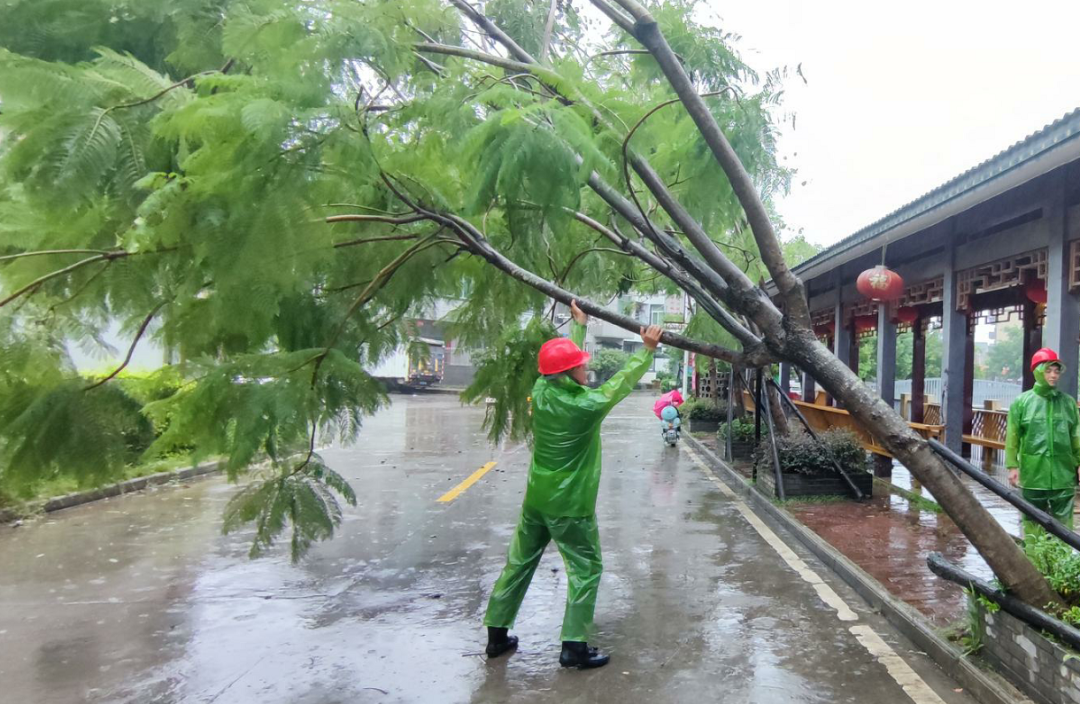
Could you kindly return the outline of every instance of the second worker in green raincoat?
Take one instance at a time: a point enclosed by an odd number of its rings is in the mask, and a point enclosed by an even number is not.
[[[1007,422],[1006,461],[1010,483],[1021,486],[1023,497],[1071,529],[1073,525],[1073,506],[1080,462],[1080,417],[1076,400],[1055,388],[1059,377],[1065,370],[1054,351],[1044,347],[1033,356],[1032,366],[1036,381],[1034,388],[1022,394],[1010,405]],[[1023,522],[1025,535],[1032,535],[1043,529],[1025,517]]]
[[[587,354],[580,349],[585,337],[587,316],[572,303],[573,322],[570,341],[562,338],[546,342],[541,350],[538,364],[541,374],[532,391],[532,421],[534,447],[522,513],[508,551],[507,562],[492,591],[484,623],[488,628],[487,656],[494,657],[517,647],[517,638],[507,635],[548,542],[554,541],[563,557],[568,579],[568,592],[561,637],[564,644],[559,662],[566,667],[590,668],[605,665],[609,657],[587,646],[602,569],[601,555],[595,509],[601,470],[601,424],[611,409],[628,395],[649,368],[662,331],[656,326],[641,330],[644,347],[631,356],[625,367],[597,389],[585,387]]]

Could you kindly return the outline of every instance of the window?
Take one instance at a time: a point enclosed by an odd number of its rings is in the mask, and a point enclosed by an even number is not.
[[[650,314],[649,321],[650,325],[663,325],[665,316],[665,306],[662,304],[652,304],[650,307]]]

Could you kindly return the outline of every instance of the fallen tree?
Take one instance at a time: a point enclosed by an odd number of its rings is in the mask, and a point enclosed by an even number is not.
[[[773,112],[782,75],[759,77],[739,60],[725,34],[693,23],[694,2],[649,9],[634,0],[590,0],[613,29],[606,36],[570,3],[493,0],[480,7],[462,0],[371,3],[329,0],[248,4],[224,2],[208,16],[198,0],[176,3],[173,53],[125,40],[93,57],[88,38],[44,50],[12,40],[0,93],[5,99],[4,187],[13,194],[0,263],[11,350],[33,344],[26,320],[45,321],[54,335],[96,335],[110,317],[125,320],[136,344],[148,331],[185,362],[186,387],[146,407],[162,433],[152,452],[187,442],[203,453],[224,452],[236,476],[262,452],[274,459],[275,474],[241,494],[230,509],[227,528],[255,522],[264,548],[291,522],[296,553],[331,532],[340,513],[330,489],[349,494],[314,452],[316,433],[337,429],[349,440],[382,397],[362,368],[413,335],[402,320],[420,315],[437,298],[464,298],[450,328],[463,344],[505,344],[525,374],[522,351],[542,330],[504,340],[528,311],[538,320],[545,301],[578,302],[588,314],[636,333],[640,322],[593,300],[629,291],[679,291],[721,332],[703,337],[666,332],[662,343],[749,369],[785,360],[808,372],[928,488],[1012,593],[1032,605],[1057,598],[1009,536],[918,435],[813,336],[802,282],[791,272],[767,203],[791,175],[775,162]],[[12,467],[55,467],[84,461],[58,431],[64,409],[95,389],[61,385],[72,372],[59,354],[46,372],[21,357],[8,374],[3,449]],[[139,32],[137,12],[105,37]],[[778,292],[775,302],[755,282],[769,276]],[[10,12],[34,13],[26,1]]]

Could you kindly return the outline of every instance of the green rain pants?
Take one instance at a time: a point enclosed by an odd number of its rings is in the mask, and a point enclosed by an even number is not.
[[[495,584],[488,605],[484,626],[511,628],[537,566],[549,541],[554,541],[563,558],[568,579],[568,592],[561,637],[565,641],[587,641],[592,625],[602,566],[598,529],[595,515],[580,517],[548,516],[524,505],[518,526],[509,546],[507,564]]]
[[[1035,489],[1023,488],[1022,493],[1023,497],[1037,507],[1045,511],[1071,530],[1073,526],[1073,512],[1075,493],[1075,488],[1061,489]],[[1032,536],[1044,532],[1043,528],[1033,521],[1025,517],[1022,522],[1023,526],[1024,536]]]

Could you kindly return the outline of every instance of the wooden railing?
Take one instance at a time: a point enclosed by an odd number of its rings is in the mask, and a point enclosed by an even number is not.
[[[809,424],[816,430],[822,431],[834,428],[842,428],[850,431],[858,437],[861,444],[869,452],[886,457],[892,457],[891,453],[868,431],[853,418],[848,411],[832,407],[796,401],[795,404],[806,418]],[[943,426],[920,423],[909,423],[910,427],[923,437],[927,439],[941,439],[944,430]]]
[[[868,431],[864,428],[845,410],[822,404],[793,401],[813,429],[819,432],[835,428],[842,428],[850,431],[858,438],[864,449],[875,454],[887,457],[892,457],[891,453]],[[942,439],[944,431],[944,426],[924,423],[909,423],[910,427],[925,438]],[[747,410],[754,410],[753,396],[744,391],[744,405]]]

